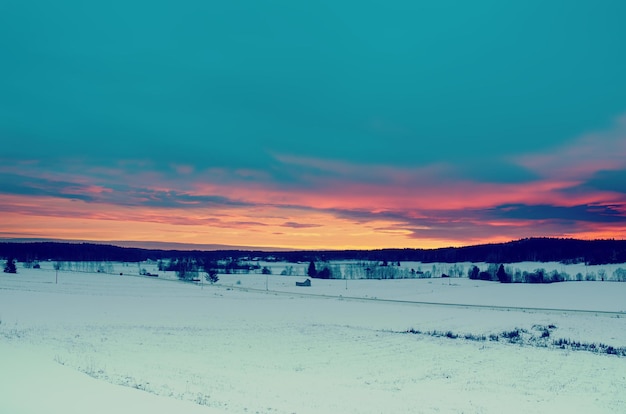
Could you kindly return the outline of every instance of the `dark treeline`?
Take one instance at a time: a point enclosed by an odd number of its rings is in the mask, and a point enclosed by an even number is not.
[[[280,256],[290,261],[303,261],[315,259],[322,260],[345,260],[350,259],[384,261],[390,262],[407,261],[417,261],[427,263],[439,262],[450,263],[468,262],[511,263],[527,261],[546,262],[553,261],[567,263],[584,263],[591,264],[626,263],[626,240],[589,240],[542,238],[528,238],[505,243],[476,245],[456,248],[452,247],[433,249],[401,249],[359,250],[333,251],[281,252]]]
[[[262,260],[295,262],[343,260],[359,260],[396,262],[400,261],[439,262],[453,263],[462,262],[512,263],[525,261],[599,264],[618,263],[626,263],[626,240],[595,240],[591,241],[571,239],[537,238],[530,238],[506,243],[479,245],[455,248],[423,249],[389,249],[367,250],[315,251],[286,251],[276,252],[241,250],[200,251],[164,250],[119,247],[110,245],[90,243],[40,242],[8,242],[0,243],[0,258],[14,258],[21,262],[42,260],[65,261],[111,261],[134,262],[165,259],[176,257],[201,258],[205,260],[221,260],[228,259],[243,260],[258,259]]]

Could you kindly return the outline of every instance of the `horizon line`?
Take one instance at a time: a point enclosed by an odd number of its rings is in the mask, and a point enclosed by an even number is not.
[[[513,239],[503,242],[489,242],[463,245],[459,246],[448,246],[424,248],[414,247],[387,247],[365,248],[352,248],[334,249],[330,248],[320,249],[310,249],[263,246],[253,246],[217,244],[206,243],[206,244],[174,242],[119,240],[95,240],[40,238],[0,238],[0,242],[19,243],[33,243],[44,242],[77,244],[84,243],[114,246],[124,248],[136,248],[150,250],[193,251],[228,251],[232,250],[239,251],[279,252],[320,251],[369,251],[392,250],[428,250],[432,251],[444,249],[454,249],[481,246],[494,245],[500,245],[529,240],[537,240],[541,239],[554,240],[597,241],[625,241],[626,239],[622,238],[613,238],[587,239],[571,237],[557,237],[535,236],[517,239]]]

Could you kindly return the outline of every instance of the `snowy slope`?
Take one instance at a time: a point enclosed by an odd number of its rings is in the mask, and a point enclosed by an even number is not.
[[[313,287],[295,289],[295,278],[277,276],[221,275],[219,285],[194,285],[168,280],[104,274],[60,272],[58,285],[52,268],[35,270],[21,269],[18,275],[0,275],[0,412],[21,413],[132,412],[337,413],[435,413],[568,412],[621,413],[626,405],[626,357],[520,345],[499,341],[473,341],[401,333],[409,329],[452,331],[457,333],[488,334],[521,328],[533,333],[534,325],[556,325],[551,337],[626,347],[626,316],[614,313],[490,309],[345,299],[345,296],[418,300],[448,303],[512,304],[535,307],[554,305],[602,311],[623,310],[626,283],[575,282],[550,285],[506,285],[457,279],[362,281],[343,281],[313,281]],[[300,296],[303,291],[336,297]],[[266,287],[288,293],[264,292]]]

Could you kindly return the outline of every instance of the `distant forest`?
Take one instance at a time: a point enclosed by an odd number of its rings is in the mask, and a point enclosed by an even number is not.
[[[91,243],[35,242],[0,242],[0,258],[8,259],[13,258],[21,262],[53,260],[51,261],[108,261],[135,262],[176,258],[193,258],[207,260],[254,260],[296,262],[350,260],[393,262],[405,261],[457,263],[462,262],[511,263],[527,261],[598,264],[626,263],[626,240],[587,240],[544,238],[529,238],[505,243],[431,249],[388,249],[366,250],[316,251],[286,251],[276,252],[241,250],[200,251],[143,249]]]

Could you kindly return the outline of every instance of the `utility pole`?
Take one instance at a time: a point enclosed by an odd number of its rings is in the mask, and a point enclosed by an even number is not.
[[[58,284],[58,273],[60,266],[59,262],[55,262],[53,266],[54,266],[55,272],[55,284]]]

